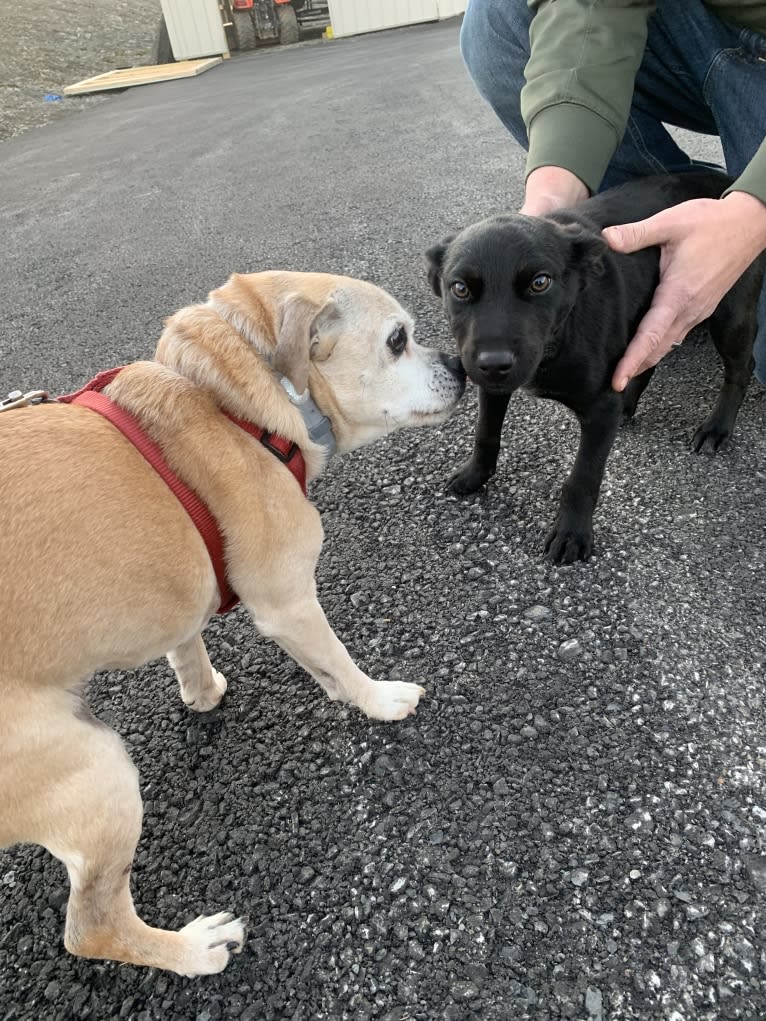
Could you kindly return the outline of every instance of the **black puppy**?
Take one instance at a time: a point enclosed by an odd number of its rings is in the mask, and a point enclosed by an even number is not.
[[[476,491],[496,472],[502,424],[512,392],[521,386],[536,395],[560,401],[574,412],[581,424],[580,444],[573,469],[563,487],[557,519],[544,549],[552,561],[568,563],[589,557],[592,551],[592,519],[605,467],[621,418],[632,416],[653,368],[633,380],[622,395],[611,390],[612,373],[649,306],[659,278],[659,248],[650,248],[628,256],[612,252],[600,235],[602,227],[644,219],[663,209],[692,198],[719,198],[731,181],[716,171],[691,171],[685,174],[652,176],[606,191],[574,208],[539,219],[516,214],[493,217],[470,226],[427,251],[430,284],[442,300],[467,373],[479,388],[479,411],[473,455],[450,480],[449,488],[460,495]],[[752,348],[756,330],[756,307],[764,266],[763,258],[754,263],[721,302],[706,324],[724,365],[724,382],[716,407],[694,436],[693,449],[715,451],[730,436],[753,369]]]

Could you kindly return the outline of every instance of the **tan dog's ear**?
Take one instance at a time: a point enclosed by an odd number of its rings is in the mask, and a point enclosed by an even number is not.
[[[310,354],[315,342],[324,328],[338,317],[339,311],[334,301],[330,299],[322,306],[318,306],[299,294],[291,294],[285,300],[273,360],[274,369],[288,378],[298,393],[304,392],[308,384]]]
[[[310,342],[311,360],[324,361],[329,358],[338,339],[339,332],[333,328],[342,321],[342,313],[339,304],[331,297],[318,312],[312,324],[310,334]]]

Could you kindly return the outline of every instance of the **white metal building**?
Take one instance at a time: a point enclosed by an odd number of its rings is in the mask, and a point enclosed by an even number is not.
[[[336,37],[353,35],[446,18],[464,13],[467,0],[328,0],[333,33]],[[219,54],[229,55],[217,0],[160,0],[174,56],[179,60]]]
[[[449,17],[463,13],[466,6],[466,0],[328,0],[334,36],[346,36]]]

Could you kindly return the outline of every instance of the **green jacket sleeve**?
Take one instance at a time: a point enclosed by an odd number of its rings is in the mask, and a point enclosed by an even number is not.
[[[741,191],[749,193],[766,204],[766,137],[764,139],[752,160],[726,193],[730,191]]]
[[[521,94],[521,110],[529,135],[528,173],[540,166],[550,165],[561,166],[575,173],[593,192],[597,191],[608,164],[623,136],[631,107],[635,77],[642,60],[647,38],[647,22],[657,4],[647,0],[528,0],[533,16],[530,32],[531,54],[525,71],[526,83]]]

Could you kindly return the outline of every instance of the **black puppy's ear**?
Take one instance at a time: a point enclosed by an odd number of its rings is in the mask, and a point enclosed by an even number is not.
[[[572,244],[573,262],[581,272],[582,287],[586,287],[593,280],[601,276],[604,271],[604,259],[609,250],[607,243],[600,234],[586,228],[579,224],[568,224],[561,228]]]
[[[441,271],[446,251],[455,236],[449,236],[438,244],[433,246],[426,251],[425,255],[427,262],[427,274],[429,283],[434,293],[438,296],[442,296],[441,279]]]

